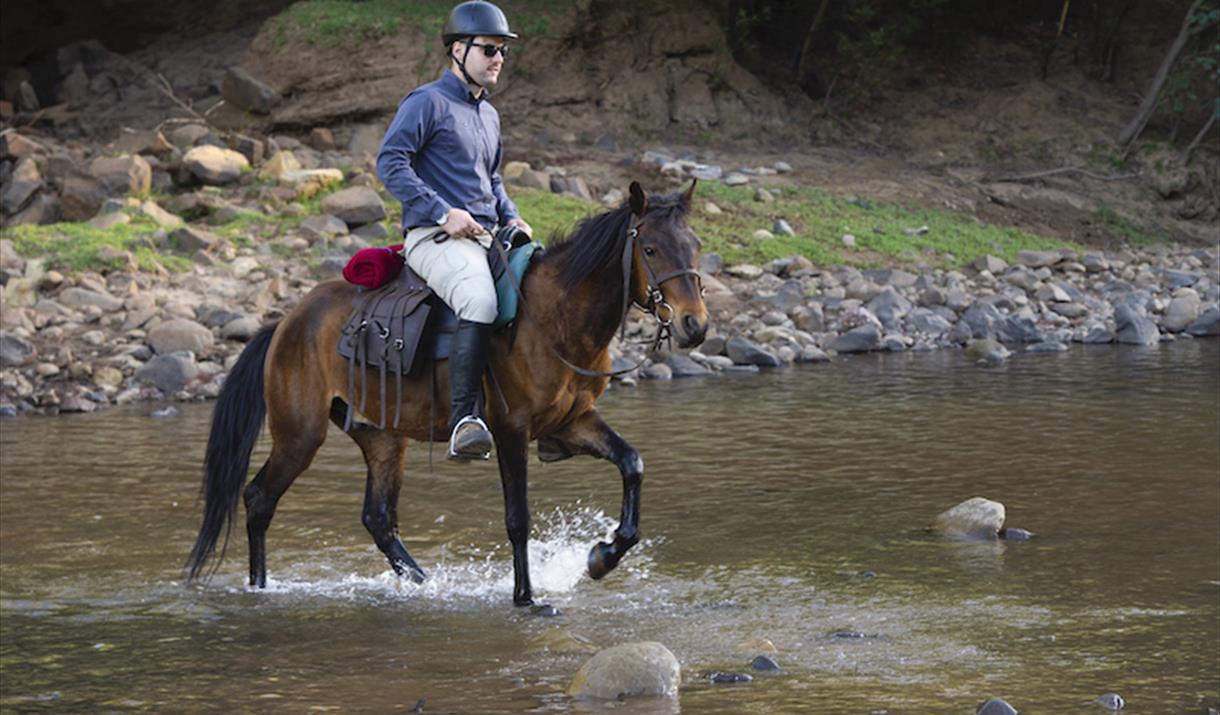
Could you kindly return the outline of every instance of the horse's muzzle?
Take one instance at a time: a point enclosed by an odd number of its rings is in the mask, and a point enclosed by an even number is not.
[[[692,348],[702,344],[706,336],[708,325],[707,318],[701,320],[690,314],[685,314],[679,322],[678,341],[680,348]]]

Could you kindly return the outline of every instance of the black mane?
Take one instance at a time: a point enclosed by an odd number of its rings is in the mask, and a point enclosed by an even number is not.
[[[629,203],[625,202],[619,207],[585,219],[567,237],[553,236],[546,249],[550,258],[557,261],[560,284],[566,289],[571,289],[593,275],[605,275],[611,271],[621,286],[623,276],[621,262],[627,236],[634,219]],[[689,208],[682,200],[682,193],[650,197],[645,217],[654,220],[669,221],[685,218]]]

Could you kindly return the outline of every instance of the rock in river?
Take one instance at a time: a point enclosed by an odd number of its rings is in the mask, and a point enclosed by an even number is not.
[[[570,696],[613,700],[625,696],[651,695],[656,696],[676,696],[681,677],[681,669],[676,657],[660,642],[637,642],[618,645],[600,651],[582,666],[573,678],[567,690]]]
[[[979,497],[974,497],[938,515],[932,528],[939,533],[973,538],[994,539],[1003,525],[1005,518],[1005,508],[1003,504]]]
[[[979,706],[976,711],[976,715],[1017,715],[1018,711],[1006,701],[1000,698],[993,698],[986,701]]]

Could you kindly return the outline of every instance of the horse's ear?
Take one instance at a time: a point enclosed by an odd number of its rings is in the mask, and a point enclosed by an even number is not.
[[[693,196],[697,183],[697,179],[692,178],[692,182],[688,188],[683,194],[681,198],[681,204],[685,210],[689,210]]]
[[[630,206],[633,214],[639,217],[643,217],[648,207],[648,199],[643,189],[637,181],[633,181],[629,187],[630,197]]]

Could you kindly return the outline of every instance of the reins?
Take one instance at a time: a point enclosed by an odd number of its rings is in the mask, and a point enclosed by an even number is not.
[[[651,315],[657,322],[657,331],[650,343],[652,351],[656,351],[664,341],[672,341],[672,325],[675,311],[665,300],[660,287],[667,281],[686,275],[693,275],[701,287],[701,276],[695,268],[676,269],[658,277],[642,251],[640,257],[644,267],[647,281],[648,303],[643,305],[632,299],[630,288],[634,252],[640,228],[644,221],[641,217],[627,232],[621,263],[623,278],[623,297],[620,324],[620,341],[625,340],[627,317],[633,303]],[[552,344],[547,343],[549,349],[562,364],[578,374],[588,377],[616,377],[636,370],[644,363],[643,359],[630,367],[614,371],[600,371],[582,367],[571,362]],[[518,296],[522,309],[528,310],[524,294],[517,278],[509,270],[509,279]],[[499,241],[493,241],[493,245],[504,265],[508,264],[506,251]],[[662,308],[667,315],[662,316]]]

